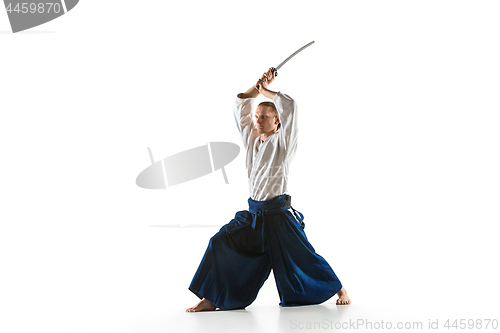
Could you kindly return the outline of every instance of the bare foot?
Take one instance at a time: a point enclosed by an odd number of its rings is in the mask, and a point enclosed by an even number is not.
[[[214,311],[216,308],[216,306],[204,298],[198,303],[198,304],[193,307],[186,309],[186,312],[190,312],[209,311]]]
[[[338,305],[343,305],[350,304],[351,302],[351,300],[347,294],[345,288],[342,288],[337,294],[339,298],[338,299],[336,303]]]

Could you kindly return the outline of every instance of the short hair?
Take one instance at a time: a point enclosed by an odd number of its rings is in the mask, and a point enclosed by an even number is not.
[[[264,101],[258,104],[260,105],[257,106],[262,106],[271,107],[274,111],[274,112],[279,118],[279,114],[276,107],[274,103],[269,101]],[[281,126],[281,118],[280,121],[277,127],[278,130]]]
[[[265,101],[261,102],[258,106],[263,106],[272,107],[270,108],[274,109],[275,113],[278,113],[276,107],[274,103],[269,101]]]

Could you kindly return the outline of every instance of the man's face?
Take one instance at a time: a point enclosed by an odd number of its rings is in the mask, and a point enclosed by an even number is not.
[[[275,132],[279,123],[279,118],[272,107],[261,105],[257,107],[255,114],[255,119],[257,130],[259,134],[266,133]]]

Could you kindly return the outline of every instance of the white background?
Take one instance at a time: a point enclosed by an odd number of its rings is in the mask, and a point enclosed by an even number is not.
[[[236,211],[247,208],[248,191],[243,153],[226,167],[230,185],[226,185],[220,172],[165,190],[145,190],[135,185],[136,176],[150,164],[148,146],[156,160],[215,140],[241,144],[231,110],[236,94],[247,90],[268,69],[311,40],[316,42],[285,65],[270,88],[293,96],[299,107],[299,148],[291,169],[290,192],[294,207],[305,215],[306,232],[316,251],[328,260],[353,300],[350,317],[359,318],[377,310],[376,321],[404,313],[410,319],[491,318],[499,313],[498,226],[499,219],[500,73],[500,4],[496,1],[188,1],[83,1],[66,15],[28,31],[12,34],[6,12],[0,10],[0,169],[0,299],[2,332],[163,332],[204,330],[245,329],[293,330],[287,321],[258,313],[259,308],[279,312],[279,301],[272,275],[246,313],[257,313],[246,325],[233,319],[245,312],[224,313],[225,326],[207,326],[200,315],[183,312],[199,300],[187,289],[211,237],[219,227],[187,228],[188,224],[222,225],[230,221]],[[335,297],[315,310],[336,313]]]

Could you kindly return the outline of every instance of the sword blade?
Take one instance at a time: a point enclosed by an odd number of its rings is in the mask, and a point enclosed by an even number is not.
[[[281,63],[274,69],[279,70],[283,65],[297,54],[314,43],[314,41],[311,42],[305,45],[296,51]]]

